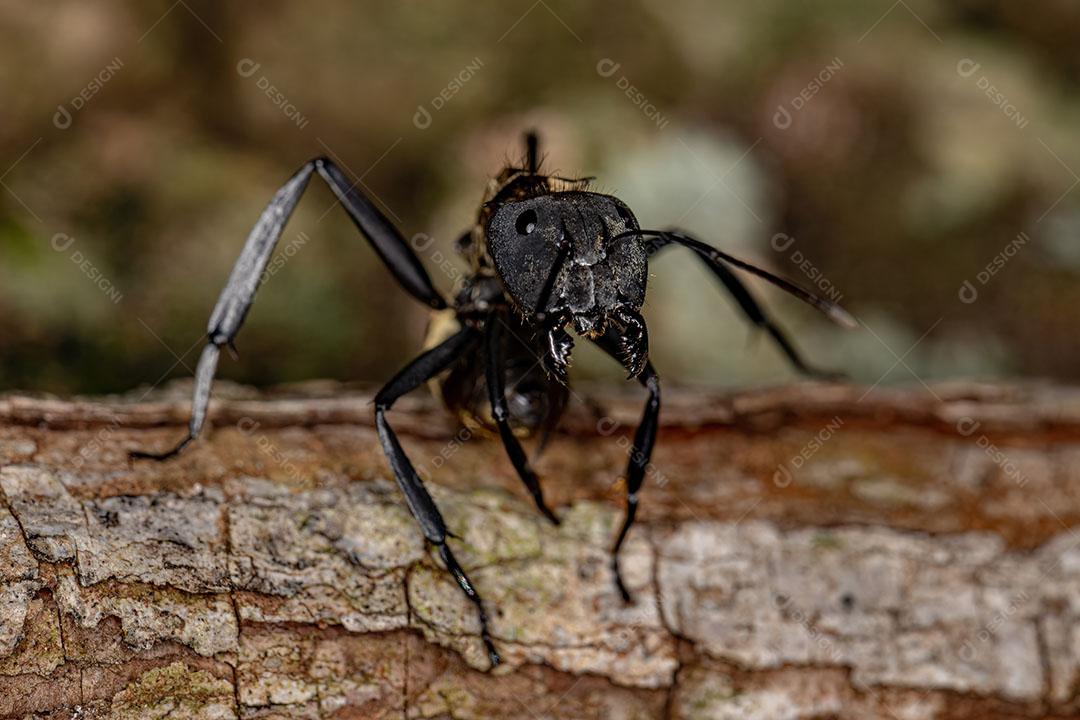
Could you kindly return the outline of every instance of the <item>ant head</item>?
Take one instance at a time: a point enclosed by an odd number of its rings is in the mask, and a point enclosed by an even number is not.
[[[594,335],[605,330],[609,319],[623,309],[637,311],[644,302],[647,274],[647,254],[642,238],[633,232],[640,228],[629,208],[617,198],[593,192],[571,191],[549,193],[502,203],[490,216],[485,229],[488,249],[495,270],[510,297],[522,314],[536,321],[558,318],[571,322],[579,332]]]

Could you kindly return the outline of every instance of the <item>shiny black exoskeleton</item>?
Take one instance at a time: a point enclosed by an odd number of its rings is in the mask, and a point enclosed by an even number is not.
[[[421,529],[478,613],[481,637],[493,665],[499,662],[483,602],[449,547],[446,524],[385,416],[398,397],[432,380],[444,401],[466,424],[497,432],[515,469],[542,513],[556,525],[559,517],[546,505],[540,484],[518,437],[553,430],[567,402],[567,372],[574,343],[569,329],[611,354],[649,394],[626,469],[627,511],[611,552],[614,584],[625,600],[631,599],[619,572],[618,553],[637,512],[638,498],[656,439],[660,406],[660,381],[649,360],[647,325],[640,312],[645,300],[650,256],[667,245],[681,245],[695,252],[734,298],[748,318],[772,337],[797,370],[813,374],[781,330],[771,321],[731,268],[739,268],[772,282],[849,326],[855,322],[838,306],[681,232],[642,230],[629,208],[615,197],[588,191],[588,181],[540,174],[536,135],[528,134],[524,164],[504,169],[492,184],[474,228],[457,243],[470,270],[451,304],[436,290],[414,251],[384,214],[326,157],[309,161],[277,192],[252,230],[210,317],[207,343],[198,363],[189,432],[176,446],[164,453],[133,452],[132,457],[162,460],[174,456],[197,437],[204,423],[221,347],[232,348],[278,238],[314,172],[330,186],[352,220],[405,290],[433,310],[427,349],[392,378],[374,397],[377,432],[394,476]]]

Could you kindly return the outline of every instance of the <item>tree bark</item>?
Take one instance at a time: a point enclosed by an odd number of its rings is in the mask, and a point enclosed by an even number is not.
[[[317,383],[267,395],[223,385],[212,407],[213,428],[181,457],[163,464],[127,461],[131,448],[165,448],[182,433],[188,407],[184,385],[145,400],[0,396],[0,717],[69,718],[892,718],[1080,717],[1080,535],[1080,392],[1055,387],[956,384],[886,390],[810,384],[736,394],[669,389],[639,519],[625,548],[624,567],[635,602],[624,606],[614,590],[606,553],[622,513],[621,475],[644,397],[608,391],[575,406],[538,463],[548,498],[564,521],[554,528],[536,513],[498,443],[468,436],[426,399],[407,398],[391,419],[457,537],[453,547],[488,604],[504,666],[489,673],[471,607],[426,547],[387,471],[373,428],[369,393]]]

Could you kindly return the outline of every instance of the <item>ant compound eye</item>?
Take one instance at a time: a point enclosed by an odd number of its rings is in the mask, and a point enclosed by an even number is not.
[[[616,212],[628,228],[633,228],[635,225],[635,220],[628,209],[624,206],[620,204],[616,204]]]
[[[536,227],[537,221],[537,215],[534,210],[528,209],[521,213],[517,218],[515,224],[515,228],[519,235],[529,235],[533,233]]]

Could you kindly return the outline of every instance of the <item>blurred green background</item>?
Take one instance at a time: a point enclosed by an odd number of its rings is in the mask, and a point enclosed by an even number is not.
[[[646,227],[678,226],[842,301],[866,326],[847,333],[757,280],[752,286],[811,359],[866,383],[1020,376],[1080,379],[1080,101],[1080,5],[1072,0],[900,0],[794,3],[786,1],[470,2],[119,2],[74,0],[0,5],[0,387],[69,393],[117,391],[191,374],[211,308],[249,229],[274,191],[306,158],[331,153],[370,189],[406,234],[435,238],[422,257],[439,286],[449,292],[460,269],[451,243],[472,222],[488,178],[519,154],[522,130],[540,129],[547,167],[567,175],[597,175],[597,188],[623,197]],[[279,245],[279,256],[238,341],[242,358],[223,362],[221,376],[258,385],[319,377],[372,381],[385,378],[417,352],[422,340],[426,313],[397,289],[322,184],[314,181]],[[757,337],[694,259],[672,250],[654,263],[647,308],[656,365],[670,382],[736,384],[783,382],[794,376],[772,345]],[[585,352],[574,372],[616,378],[619,371]]]

